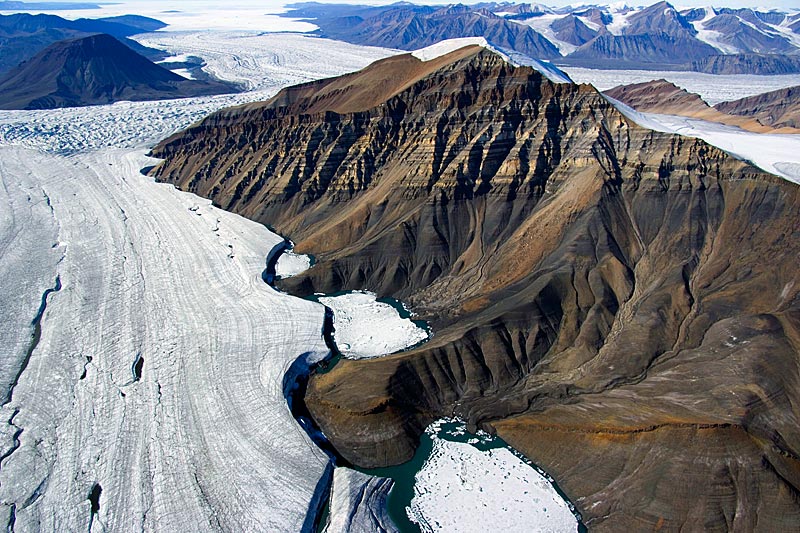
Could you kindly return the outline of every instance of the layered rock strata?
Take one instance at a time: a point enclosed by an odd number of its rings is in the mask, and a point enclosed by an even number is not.
[[[800,250],[800,189],[698,140],[648,130],[631,123],[589,85],[552,84],[532,69],[512,67],[490,52],[470,47],[429,65],[408,56],[392,57],[355,74],[287,90],[270,102],[222,111],[157,146],[153,154],[166,160],[154,171],[160,179],[213,199],[218,205],[272,225],[295,240],[297,252],[313,252],[319,263],[283,286],[298,294],[363,288],[404,300],[432,324],[435,335],[427,344],[406,353],[367,361],[344,361],[309,383],[307,404],[330,440],[348,460],[366,467],[400,462],[411,456],[421,430],[436,417],[455,414],[498,433],[555,477],[592,529],[787,529],[800,522],[800,436],[796,406],[800,403],[800,276],[796,268]]]

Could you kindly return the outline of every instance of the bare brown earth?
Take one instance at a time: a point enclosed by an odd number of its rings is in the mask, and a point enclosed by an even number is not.
[[[687,91],[666,80],[662,79],[653,81],[620,86],[604,91],[606,95],[624,103],[641,112],[679,115],[736,126],[748,131],[759,133],[777,133],[800,134],[799,121],[792,122],[791,118],[800,117],[800,98],[793,106],[785,104],[781,112],[787,115],[783,120],[768,120],[769,114],[779,104],[771,99],[768,110],[766,102],[762,103],[762,110],[752,101],[771,93],[733,102],[725,102],[711,108],[699,95]]]
[[[222,111],[161,143],[153,152],[165,161],[154,170],[157,178],[211,198],[225,208],[272,225],[295,241],[299,251],[315,253],[319,264],[283,286],[297,294],[364,288],[403,299],[433,324],[434,338],[414,351],[368,361],[345,361],[310,382],[306,403],[330,440],[347,459],[364,466],[384,465],[409,459],[421,430],[436,417],[455,414],[501,435],[554,476],[593,531],[797,530],[800,523],[800,431],[797,420],[800,401],[800,188],[734,158],[700,140],[650,131],[631,123],[589,85],[554,85],[529,68],[512,68],[491,52],[472,49],[447,58],[432,72],[408,57],[391,60],[412,66],[409,77],[363,97],[365,107],[333,96],[378,85],[387,64],[380,62],[349,78],[350,90],[335,79],[286,92],[267,103]]]

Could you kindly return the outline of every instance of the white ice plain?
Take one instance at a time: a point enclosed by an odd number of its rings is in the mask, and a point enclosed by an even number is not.
[[[550,481],[525,461],[507,448],[479,449],[469,443],[455,442],[439,436],[439,423],[434,423],[426,431],[433,440],[433,451],[415,478],[414,495],[408,513],[411,520],[418,524],[423,533],[458,531],[462,533],[484,533],[490,531],[500,531],[509,533],[562,532],[576,532],[577,519],[568,505],[556,491]],[[463,519],[468,512],[469,520]]]

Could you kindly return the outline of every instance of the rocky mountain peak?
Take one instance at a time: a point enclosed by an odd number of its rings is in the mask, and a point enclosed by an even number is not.
[[[216,114],[155,147],[152,154],[164,160],[154,171],[158,179],[207,197],[223,207],[271,225],[292,238],[298,252],[315,253],[318,263],[308,271],[281,283],[296,295],[362,288],[403,299],[432,324],[435,334],[428,343],[408,352],[368,361],[346,361],[310,381],[305,404],[344,458],[361,466],[396,464],[412,456],[420,430],[437,417],[454,415],[498,433],[553,475],[594,530],[683,529],[737,515],[744,529],[785,530],[799,522],[797,457],[800,452],[799,422],[791,406],[799,404],[800,286],[797,269],[800,188],[757,169],[697,139],[651,131],[631,123],[591,86],[551,82],[532,67],[515,67],[488,50],[465,49],[433,71],[411,55],[349,75],[289,89],[270,103],[234,108]],[[371,95],[378,105],[357,107],[345,96],[390,64],[407,87],[392,85]]]

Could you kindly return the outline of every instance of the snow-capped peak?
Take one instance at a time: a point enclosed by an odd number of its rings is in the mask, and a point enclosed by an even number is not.
[[[536,69],[551,81],[557,83],[573,83],[568,75],[547,61],[535,59],[518,52],[494,46],[482,37],[467,37],[444,40],[424,48],[412,52],[413,56],[423,61],[430,61],[465,47],[475,45],[485,48],[501,56],[505,61],[514,66],[526,66]]]

